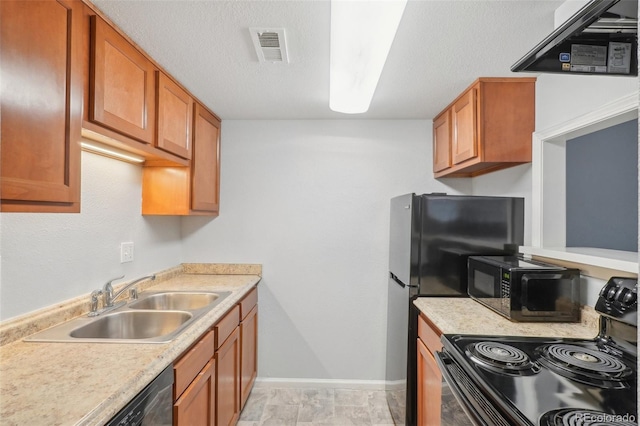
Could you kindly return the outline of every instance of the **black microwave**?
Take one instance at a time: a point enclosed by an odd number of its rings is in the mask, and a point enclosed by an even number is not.
[[[471,256],[468,260],[468,293],[470,297],[511,320],[523,322],[578,322],[580,318],[580,274],[578,270],[525,259],[518,256]]]

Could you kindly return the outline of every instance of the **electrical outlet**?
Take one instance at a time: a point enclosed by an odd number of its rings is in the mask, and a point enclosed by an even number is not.
[[[134,258],[134,243],[132,242],[124,242],[122,243],[121,244],[121,253],[120,251],[121,259],[121,263],[133,262]]]

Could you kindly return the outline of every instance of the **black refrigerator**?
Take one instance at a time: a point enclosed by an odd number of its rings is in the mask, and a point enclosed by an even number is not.
[[[433,193],[420,195],[408,194],[392,198],[390,216],[388,313],[387,320],[386,387],[388,403],[396,424],[417,425],[416,391],[417,387],[416,355],[417,323],[418,311],[413,304],[415,297],[467,297],[467,260],[470,255],[497,254],[514,254],[524,242],[524,198],[446,195]]]

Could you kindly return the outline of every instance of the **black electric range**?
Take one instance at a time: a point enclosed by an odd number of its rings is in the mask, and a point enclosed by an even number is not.
[[[473,424],[491,426],[495,425],[510,426],[637,425],[637,279],[612,278],[601,291],[595,308],[600,314],[600,331],[594,339],[547,338],[464,335],[446,335],[442,336],[443,350],[436,355],[441,371],[451,390]]]

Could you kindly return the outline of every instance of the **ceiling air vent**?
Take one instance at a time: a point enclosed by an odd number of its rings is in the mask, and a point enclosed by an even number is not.
[[[288,63],[288,57],[286,47],[285,28],[251,28],[249,29],[259,62],[283,62]]]

